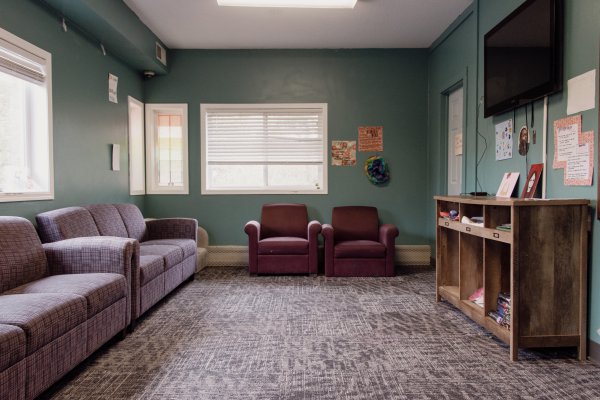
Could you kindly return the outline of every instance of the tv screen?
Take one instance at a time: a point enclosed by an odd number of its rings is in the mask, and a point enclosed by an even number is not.
[[[562,90],[563,0],[528,0],[491,30],[484,37],[484,117],[507,111],[558,91]]]

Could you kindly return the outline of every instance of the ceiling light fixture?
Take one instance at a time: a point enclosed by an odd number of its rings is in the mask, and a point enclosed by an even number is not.
[[[219,6],[257,7],[275,7],[298,8],[354,8],[356,4],[357,0],[217,0]]]

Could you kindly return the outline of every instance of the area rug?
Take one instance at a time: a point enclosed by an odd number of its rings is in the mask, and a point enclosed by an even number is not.
[[[519,352],[520,362],[510,362],[508,348],[447,303],[436,303],[434,292],[435,272],[429,268],[399,268],[397,276],[390,278],[335,278],[299,276],[249,276],[245,269],[220,267],[206,269],[196,276],[196,280],[181,287],[145,315],[134,332],[121,341],[110,342],[42,397],[56,399],[348,399],[600,399],[600,368],[589,362],[577,362],[574,349]]]

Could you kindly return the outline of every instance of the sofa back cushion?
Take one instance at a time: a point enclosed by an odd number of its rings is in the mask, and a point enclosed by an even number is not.
[[[379,222],[377,209],[375,207],[361,206],[344,206],[333,208],[332,215],[332,225],[334,228],[334,241],[337,242],[351,240],[364,240],[379,241]]]
[[[105,236],[112,236],[128,238],[129,236],[121,215],[115,206],[111,204],[95,204],[93,205],[89,205],[85,207],[90,213],[94,220],[100,235]]]
[[[92,216],[89,211],[82,207],[68,207],[41,213],[36,216],[36,220],[40,236],[44,243],[48,243],[68,239],[80,237],[100,236],[100,233]]]
[[[273,204],[267,204],[263,205],[261,219],[260,240],[272,237],[297,237],[307,239],[308,214],[306,206],[302,204],[275,203]]]
[[[42,245],[34,227],[28,220],[18,217],[6,217],[2,216],[0,219],[0,293],[1,293],[26,283],[43,278],[47,273],[47,262]]]
[[[147,230],[143,215],[137,206],[133,204],[124,204],[114,204],[114,206],[118,211],[124,223],[129,238],[137,239],[140,242],[145,241],[147,234]]]

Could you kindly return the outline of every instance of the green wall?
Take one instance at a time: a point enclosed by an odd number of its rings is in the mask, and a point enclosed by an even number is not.
[[[459,29],[448,33],[448,37],[436,48],[432,49],[430,56],[430,91],[429,118],[432,122],[429,128],[432,187],[441,182],[445,184],[445,179],[437,168],[441,161],[435,161],[439,151],[437,142],[439,137],[440,111],[436,106],[434,97],[439,95],[439,83],[452,78],[453,71],[445,69],[446,65],[458,65],[471,70],[476,61],[477,79],[476,97],[469,91],[468,105],[471,113],[477,98],[483,96],[483,35],[521,4],[524,0],[475,0],[473,6],[474,14],[463,21]],[[562,92],[549,97],[548,124],[549,130],[548,143],[547,198],[573,197],[590,199],[595,209],[597,201],[597,175],[591,187],[568,187],[563,184],[563,169],[554,170],[551,166],[554,145],[552,131],[553,122],[566,116],[567,95],[566,88],[567,79],[599,67],[600,2],[596,0],[565,0],[564,88]],[[534,104],[535,126],[538,134],[536,144],[530,144],[530,151],[527,160],[516,152],[511,160],[495,161],[495,147],[494,125],[513,117],[513,111],[489,118],[468,116],[467,145],[474,142],[475,134],[472,126],[477,125],[480,133],[487,141],[487,150],[478,169],[479,180],[484,191],[495,193],[504,172],[515,171],[526,177],[530,164],[542,162],[542,134],[543,101],[539,100]],[[589,250],[589,336],[595,342],[600,344],[600,253],[599,224],[594,215],[593,229]],[[583,131],[593,130],[598,139],[598,108],[582,112]],[[525,124],[525,109],[521,108],[516,111],[514,126],[518,128]],[[473,150],[467,146],[467,169],[474,172]],[[476,190],[470,177],[467,181],[467,191]],[[483,141],[480,136],[478,154],[482,156],[484,148]],[[466,31],[476,32],[475,37],[460,36]],[[518,194],[522,190],[524,179],[520,179]],[[518,144],[516,140],[513,145],[516,150]],[[430,233],[433,239],[433,224]],[[439,192],[443,192],[441,185]]]
[[[17,215],[32,219],[37,213],[67,206],[106,202],[135,202],[142,207],[144,198],[129,196],[127,145],[127,95],[143,100],[143,79],[129,67],[109,56],[103,56],[98,45],[87,39],[72,28],[65,33],[57,17],[36,1],[10,0],[0,0],[0,27],[45,50],[52,54],[53,92],[53,116],[55,199],[47,201],[0,203],[0,215]],[[119,77],[118,104],[108,102],[108,72]],[[121,171],[111,171],[111,143],[121,144]]]
[[[242,228],[248,220],[259,219],[261,205],[270,202],[296,202],[308,204],[309,216],[322,222],[330,222],[332,207],[339,205],[372,205],[378,207],[382,221],[397,224],[400,231],[399,244],[426,244],[428,237],[425,221],[428,216],[424,205],[426,201],[427,51],[419,50],[285,50],[222,51],[192,50],[170,51],[170,74],[153,78],[145,85],[146,103],[187,103],[189,112],[190,196],[159,195],[146,196],[146,215],[158,217],[177,214],[196,218],[208,231],[212,245],[247,244],[247,238]],[[392,181],[385,187],[373,186],[362,173],[362,164],[371,153],[358,153],[357,167],[329,167],[329,195],[200,195],[200,132],[199,109],[201,103],[277,103],[320,102],[328,103],[328,140],[349,140],[357,138],[357,127],[363,125],[384,125],[384,150],[381,154],[389,161]]]

